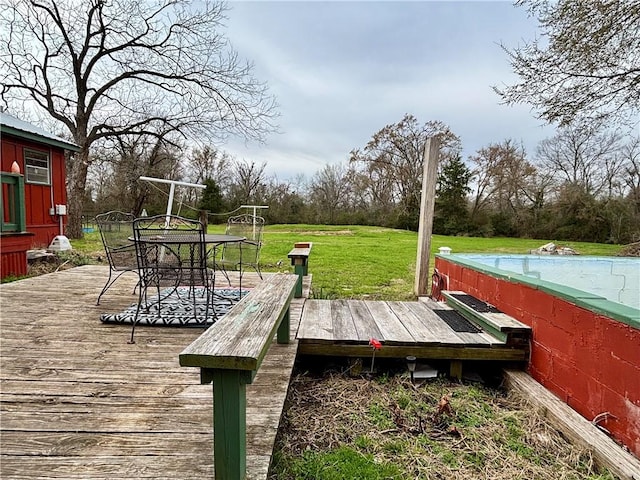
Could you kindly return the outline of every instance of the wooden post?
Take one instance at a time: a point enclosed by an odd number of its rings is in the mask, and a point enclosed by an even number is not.
[[[199,210],[199,220],[203,225],[206,234],[208,227],[208,212],[205,210]]]
[[[426,296],[428,292],[429,276],[429,260],[431,248],[431,239],[435,201],[435,195],[437,176],[437,169],[440,141],[438,137],[429,137],[425,145],[423,165],[423,173],[421,199],[421,205],[419,223],[416,269],[414,292],[416,296]]]

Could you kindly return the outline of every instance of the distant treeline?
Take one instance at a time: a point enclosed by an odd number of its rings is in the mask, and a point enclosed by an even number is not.
[[[292,223],[376,225],[417,231],[422,177],[422,153],[427,136],[440,135],[442,144],[439,166],[433,231],[437,234],[452,235],[523,237],[622,244],[640,240],[640,140],[583,127],[560,130],[556,136],[540,143],[533,160],[528,160],[524,148],[510,140],[488,145],[463,162],[459,139],[438,121],[420,125],[412,116],[406,116],[400,123],[385,127],[362,149],[352,150],[348,162],[327,165],[309,178],[301,176],[285,182],[264,174],[266,165],[234,158],[215,148],[196,150],[186,156],[178,147],[136,144],[122,146],[117,156],[110,150],[108,161],[94,162],[85,202],[86,216],[112,209],[120,209],[140,214],[144,208],[149,215],[166,212],[168,186],[137,180],[141,175],[207,184],[206,190],[181,187],[176,190],[173,213],[196,218],[199,210],[209,211],[209,223],[225,223],[226,215],[241,205],[269,205],[261,213],[270,224]]]

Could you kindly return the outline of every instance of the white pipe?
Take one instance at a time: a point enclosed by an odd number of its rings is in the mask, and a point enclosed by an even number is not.
[[[170,216],[172,212],[172,207],[174,196],[175,187],[175,183],[171,183],[170,188],[169,197],[167,205],[166,215],[165,222],[165,228],[168,228],[170,221]]]
[[[256,231],[255,233],[256,227],[256,223],[257,209],[266,209],[270,208],[268,206],[248,205],[241,205],[240,208],[252,208],[253,210],[253,214],[252,235],[252,240],[256,240]]]
[[[175,185],[186,186],[197,188],[202,188],[202,189],[206,188],[206,185],[183,182],[171,180],[161,179],[149,177],[141,176],[138,179],[142,180],[154,182],[171,184]]]

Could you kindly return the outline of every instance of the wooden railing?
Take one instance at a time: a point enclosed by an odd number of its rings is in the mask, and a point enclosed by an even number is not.
[[[2,172],[0,175],[1,179],[2,191],[0,198],[0,209],[2,213],[2,218],[0,232],[22,232],[26,230],[25,198],[24,191],[24,176],[20,174]]]

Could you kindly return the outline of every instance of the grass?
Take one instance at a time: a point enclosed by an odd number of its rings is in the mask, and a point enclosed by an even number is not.
[[[295,241],[313,241],[313,247],[309,263],[309,270],[313,275],[314,295],[326,298],[356,298],[404,300],[413,298],[413,291],[417,250],[417,232],[364,226],[274,225],[266,228],[264,236],[264,244],[261,256],[262,261],[266,266],[265,270],[272,270],[280,261],[283,267],[289,266],[287,254]],[[432,239],[430,265],[434,264],[433,256],[441,246],[449,246],[454,253],[472,253],[476,252],[493,253],[526,253],[552,240],[499,238],[450,237],[434,235]],[[579,242],[564,244],[586,255],[614,255],[620,250],[620,246]]]
[[[260,262],[264,271],[294,271],[287,256],[295,242],[308,241],[314,242],[308,269],[313,276],[313,296],[324,298],[354,298],[407,300],[413,298],[413,291],[417,249],[417,233],[403,230],[364,226],[332,226],[298,224],[294,225],[270,225],[265,228]],[[433,256],[441,246],[449,246],[454,253],[526,253],[553,240],[538,239],[452,237],[434,235],[432,239],[430,265],[434,264]],[[104,257],[98,231],[85,234],[84,239],[71,241],[73,247],[82,256],[96,259]],[[606,256],[618,254],[621,247],[616,245],[575,242],[568,243],[554,241],[557,245],[570,246],[581,254]],[[224,233],[224,225],[210,225],[209,233]]]

